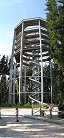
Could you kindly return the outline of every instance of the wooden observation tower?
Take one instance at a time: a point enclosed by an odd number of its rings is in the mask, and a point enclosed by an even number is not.
[[[22,20],[22,22],[16,26],[16,28],[14,30],[14,34],[12,50],[11,58],[10,69],[9,87],[9,103],[13,102],[14,104],[15,102],[15,88],[17,67],[19,70],[19,81],[18,98],[19,103],[21,103],[21,98],[23,92],[25,95],[25,97],[28,90],[27,78],[29,79],[30,86],[31,88],[29,92],[32,95],[30,96],[33,100],[35,98],[33,97],[38,97],[33,95],[39,94],[38,95],[40,94],[41,97],[40,100],[42,104],[44,101],[45,90],[44,89],[44,70],[45,64],[49,65],[50,64],[49,49],[48,39],[47,34],[46,23],[43,19],[39,18],[36,18],[32,19]],[[27,77],[27,69],[32,71],[31,75],[28,75]],[[50,89],[51,99],[52,97],[52,88],[50,85]],[[22,71],[24,71],[23,75],[22,72]],[[48,77],[50,77],[49,75]],[[24,80],[23,78],[24,76]]]

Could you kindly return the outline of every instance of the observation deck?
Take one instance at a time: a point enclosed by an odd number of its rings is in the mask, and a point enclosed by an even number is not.
[[[31,61],[32,61],[33,54],[34,50],[36,54],[35,55],[36,60],[38,57],[40,63],[40,59],[39,59],[41,55],[40,52],[40,40],[41,38],[42,53],[42,55],[43,61],[48,60],[49,60],[48,54],[49,52],[49,47],[47,35],[46,23],[43,19],[39,18],[37,18],[33,19],[23,20],[15,29],[15,46],[14,50],[16,62],[19,63],[20,61],[20,51],[22,50],[23,65],[30,66]],[[40,23],[40,33],[39,30],[39,21]],[[47,57],[47,58],[44,57],[48,56]]]

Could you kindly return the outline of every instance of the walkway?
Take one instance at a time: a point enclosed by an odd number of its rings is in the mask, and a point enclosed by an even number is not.
[[[11,114],[9,110],[7,111],[9,112],[5,112],[5,110],[2,110],[2,119],[0,119],[0,138],[64,138],[64,128],[63,124],[58,125],[60,124],[57,123],[56,125],[53,121],[53,123],[46,121],[42,118],[41,119],[39,118],[35,118],[37,119],[33,118],[35,117],[31,118],[31,109],[22,109],[22,113],[25,115],[20,115],[19,118],[19,122],[16,122],[15,114],[15,110],[12,110]],[[27,116],[29,113],[30,118]]]

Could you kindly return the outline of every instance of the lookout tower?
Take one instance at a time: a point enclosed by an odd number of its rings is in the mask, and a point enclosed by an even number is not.
[[[47,67],[51,67],[48,65],[52,65],[50,63],[51,60],[49,56],[49,47],[47,33],[46,24],[45,20],[44,20],[40,18],[36,18],[32,19],[22,20],[22,22],[16,26],[16,28],[14,30],[14,34],[12,50],[11,58],[10,69],[9,89],[9,100],[10,104],[13,98],[13,103],[15,103],[15,90],[16,72],[17,68],[19,68],[19,87],[18,91],[19,103],[21,103],[21,99],[23,92],[25,95],[25,97],[28,90],[28,84],[30,88],[29,92],[30,94],[30,98],[39,101],[39,98],[36,97],[40,97],[40,102],[43,103],[45,95],[50,93],[51,98],[52,97],[51,84],[50,82],[49,87],[47,85],[47,91],[45,88],[46,83],[45,79],[48,78],[50,78],[50,71],[46,77],[46,73],[44,73],[46,69],[45,68],[47,64]],[[27,76],[27,70],[31,70],[31,75],[29,75]],[[28,77],[29,83],[27,83],[27,79]],[[22,70],[24,70],[24,73],[22,73]],[[50,80],[51,82],[51,79]],[[38,95],[40,96],[37,96]]]

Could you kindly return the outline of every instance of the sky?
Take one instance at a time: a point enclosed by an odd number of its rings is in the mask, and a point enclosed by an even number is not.
[[[0,56],[6,55],[6,56],[8,55],[9,56],[11,55],[12,47],[13,40],[14,28],[24,19],[39,17],[43,18],[44,20],[46,17],[46,10],[45,12],[46,5],[45,7],[46,0],[1,0],[0,3]]]

